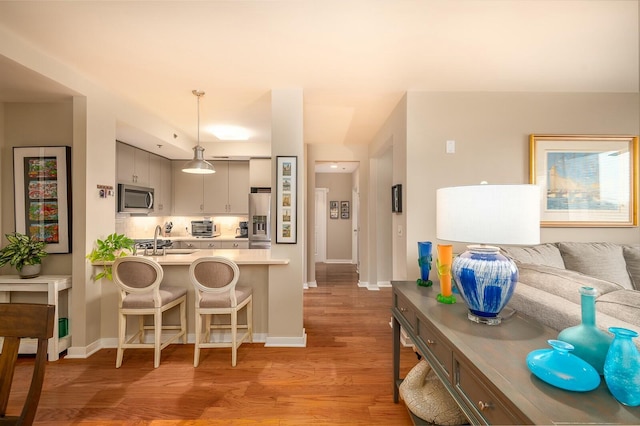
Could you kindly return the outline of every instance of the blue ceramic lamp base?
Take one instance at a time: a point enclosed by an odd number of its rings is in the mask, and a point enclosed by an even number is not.
[[[491,246],[481,246],[474,245],[468,246],[468,250],[454,259],[451,271],[461,295],[469,308],[468,319],[475,322],[488,325],[499,325],[503,319],[499,314],[508,302],[513,294],[518,278],[518,271],[514,262],[500,253],[499,248]]]

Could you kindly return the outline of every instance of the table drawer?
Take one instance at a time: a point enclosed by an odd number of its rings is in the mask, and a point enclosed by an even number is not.
[[[414,309],[411,303],[407,300],[400,296],[396,292],[394,299],[394,307],[396,307],[404,318],[411,326],[411,332],[414,332],[416,325],[416,314]]]
[[[453,354],[451,349],[439,335],[424,321],[420,321],[418,328],[418,336],[426,346],[431,353],[437,360],[439,364],[449,378],[451,377],[453,361]]]
[[[455,370],[454,384],[457,390],[462,394],[463,398],[467,400],[467,404],[475,409],[476,415],[480,418],[484,418],[488,424],[522,424],[522,420],[513,414],[501,403],[493,392],[487,388],[477,376],[465,365],[457,360],[454,360]]]

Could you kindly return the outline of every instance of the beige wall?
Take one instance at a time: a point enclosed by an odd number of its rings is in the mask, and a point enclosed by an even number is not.
[[[406,261],[407,221],[406,184],[408,171],[406,167],[407,123],[407,103],[405,95],[400,101],[372,142],[369,146],[369,154],[371,166],[368,189],[370,196],[368,207],[369,211],[377,213],[369,218],[369,226],[367,231],[371,239],[370,244],[372,248],[370,254],[371,261],[368,265],[371,285],[384,284],[391,279],[401,280],[407,278]],[[403,213],[397,214],[391,214],[391,185],[402,184],[403,188]],[[397,229],[403,230],[400,234]]]
[[[281,89],[272,91],[272,171],[277,169],[277,156],[297,156],[297,185],[296,189],[297,199],[297,242],[293,244],[276,244],[276,221],[272,221],[272,255],[277,258],[288,258],[291,262],[283,268],[269,268],[269,298],[271,307],[268,320],[270,335],[267,339],[267,345],[294,346],[305,346],[306,336],[303,325],[303,285],[305,281],[306,213],[305,193],[306,189],[306,173],[305,152],[303,137],[302,89]],[[272,197],[272,213],[276,214],[276,197]],[[278,184],[274,178],[273,190],[277,192],[276,185]]]
[[[56,103],[8,103],[4,104],[3,120],[6,124],[3,131],[2,160],[2,194],[3,218],[1,226],[2,246],[6,244],[5,234],[15,232],[14,187],[13,162],[13,147],[40,146],[73,146],[73,127],[72,112],[73,106],[70,100]],[[71,254],[52,254],[45,258],[42,266],[44,274],[71,274]],[[15,274],[15,270],[7,264],[0,272],[4,274]]]
[[[494,184],[528,183],[529,163],[528,134],[638,134],[640,126],[639,101],[638,94],[497,93],[441,93],[409,92],[407,96],[407,134],[405,167],[394,161],[394,165],[406,170],[406,218],[407,222],[406,267],[408,278],[418,277],[417,252],[417,241],[438,242],[435,235],[435,190],[442,187],[475,184],[484,180]],[[542,228],[541,235],[542,242],[567,241],[607,241],[623,243],[637,243],[640,239],[640,227],[628,228]],[[445,154],[445,140],[456,140],[456,154]],[[463,250],[465,245],[455,244],[454,249]]]
[[[352,227],[351,222],[352,218],[351,214],[352,202],[352,175],[343,173],[316,173],[316,188],[328,188],[327,209],[325,213],[327,218],[327,252],[326,254],[327,262],[344,261],[352,261]],[[338,219],[331,219],[329,215],[329,204],[332,200],[338,202]],[[342,219],[340,210],[342,201],[348,201],[350,210],[349,219]]]

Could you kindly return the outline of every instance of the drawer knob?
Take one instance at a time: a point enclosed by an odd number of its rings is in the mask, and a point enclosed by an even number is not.
[[[427,344],[429,345],[433,345],[437,342],[436,341],[429,339],[427,339]]]
[[[478,405],[481,411],[484,411],[489,409],[493,407],[493,406],[491,402],[486,402],[480,401],[479,400]]]
[[[401,307],[399,308],[401,312],[407,312],[407,309],[403,307]]]

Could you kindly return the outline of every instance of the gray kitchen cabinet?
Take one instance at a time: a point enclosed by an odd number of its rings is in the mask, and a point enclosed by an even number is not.
[[[190,215],[213,214],[248,214],[248,195],[250,191],[249,182],[249,166],[248,161],[212,161],[217,173],[205,175],[188,174],[181,171],[183,161],[173,161],[174,190],[173,194],[174,214]]]
[[[181,170],[185,160],[172,161],[173,177],[173,213],[180,215],[200,215],[204,213],[204,205],[203,201],[204,187],[203,175],[185,173]]]
[[[116,149],[116,173],[118,183],[125,183],[143,186],[150,186],[150,153],[146,151],[139,149],[121,142],[117,142]]]
[[[228,204],[229,179],[228,168],[229,161],[211,161],[216,171],[216,174],[205,175],[204,184],[204,204],[205,212],[216,213],[229,213]]]
[[[249,163],[250,181],[250,187],[254,187],[271,188],[271,158],[252,158]]]
[[[248,249],[249,245],[248,241],[221,241],[219,242],[221,250],[222,249]]]
[[[228,202],[227,213],[240,215],[241,214],[245,215],[248,214],[248,195],[250,192],[249,167],[249,161],[230,161],[228,164]]]
[[[172,202],[172,168],[171,161],[163,157],[154,154],[150,154],[149,169],[149,177],[150,187],[154,189],[155,202],[154,203],[154,215],[159,216],[171,214]]]

